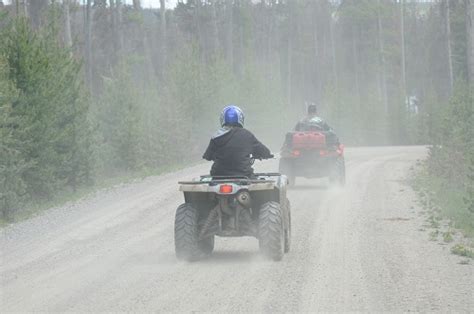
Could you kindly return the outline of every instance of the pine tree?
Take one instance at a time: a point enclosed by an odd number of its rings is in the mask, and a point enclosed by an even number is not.
[[[6,61],[0,56],[0,153],[0,213],[4,220],[10,220],[12,213],[18,207],[25,193],[25,183],[21,177],[26,168],[27,164],[21,155],[22,144],[18,138],[19,134],[25,126],[22,122],[21,118],[16,118],[12,116],[12,105],[16,100],[19,92],[15,90],[8,78],[8,72],[6,66]]]
[[[52,30],[45,30],[41,33],[34,33],[25,19],[18,19],[3,32],[0,52],[5,58],[8,70],[8,78],[13,86],[18,92],[18,96],[12,104],[10,116],[14,119],[21,119],[22,126],[15,139],[21,142],[19,154],[29,166],[21,175],[26,187],[27,195],[31,198],[51,198],[57,191],[69,186],[75,189],[79,182],[88,180],[91,163],[90,156],[89,127],[87,119],[87,109],[82,81],[79,76],[80,64],[70,56],[70,51],[60,46],[57,34]]]

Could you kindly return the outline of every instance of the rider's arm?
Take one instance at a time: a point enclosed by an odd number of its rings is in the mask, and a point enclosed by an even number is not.
[[[215,150],[215,145],[213,141],[211,140],[202,158],[209,161],[213,161],[214,160]]]
[[[301,122],[298,122],[295,127],[294,130],[297,131],[301,131]]]
[[[324,131],[328,131],[332,132],[333,130],[324,120],[322,123],[322,127]]]
[[[266,159],[271,158],[274,156],[270,153],[272,152],[264,145],[254,136],[253,137],[253,143],[252,147],[253,149],[252,154],[255,158],[260,159]]]
[[[333,146],[337,146],[340,144],[339,139],[336,134],[334,130],[325,122],[324,123],[324,132],[326,135],[326,140],[329,145]]]

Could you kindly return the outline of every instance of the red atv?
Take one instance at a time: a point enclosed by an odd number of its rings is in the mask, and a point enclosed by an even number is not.
[[[288,177],[290,186],[294,186],[296,177],[315,178],[328,177],[331,184],[342,186],[345,184],[345,175],[344,146],[340,144],[334,133],[322,131],[308,131],[300,132],[296,131],[287,133],[285,141],[281,151],[281,156],[279,166],[280,173],[284,174]]]

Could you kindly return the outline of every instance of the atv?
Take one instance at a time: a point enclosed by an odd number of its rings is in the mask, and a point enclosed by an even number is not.
[[[290,187],[295,185],[296,177],[315,178],[328,177],[330,184],[340,186],[345,185],[345,175],[344,146],[340,144],[334,133],[321,131],[296,131],[287,133],[280,155],[279,169],[280,173],[285,174],[288,178]]]
[[[179,206],[176,211],[174,236],[175,242],[175,252],[178,259],[194,261],[213,252],[215,236],[226,237],[234,237],[251,236],[258,239],[260,250],[265,257],[278,261],[290,250],[291,232],[291,217],[290,204],[286,195],[287,177],[278,173],[257,173],[251,178],[243,176],[231,177],[220,177],[205,175],[194,181],[180,182],[180,189],[184,194],[185,203]]]

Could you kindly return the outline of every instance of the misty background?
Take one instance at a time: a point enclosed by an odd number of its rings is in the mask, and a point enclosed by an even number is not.
[[[232,103],[242,107],[246,115],[246,126],[277,153],[285,135],[304,114],[306,102],[316,102],[321,116],[334,128],[345,145],[393,145],[432,144],[429,172],[462,193],[461,198],[474,208],[473,170],[472,85],[474,78],[473,2],[468,0],[418,1],[366,0],[317,1],[305,0],[211,0],[153,1],[87,0],[81,1],[17,0],[0,2],[0,148],[0,206],[6,219],[24,204],[46,201],[89,187],[98,186],[105,179],[156,173],[198,161],[218,124],[219,113],[226,104]]]

